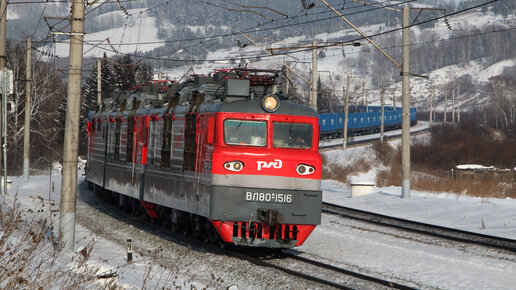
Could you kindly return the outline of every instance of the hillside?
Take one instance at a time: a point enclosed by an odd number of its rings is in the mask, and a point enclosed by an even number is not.
[[[192,66],[195,73],[208,73],[214,68],[224,68],[245,64],[250,67],[281,68],[281,61],[292,61],[292,67],[308,78],[311,62],[311,51],[305,49],[287,56],[271,57],[248,40],[247,36],[264,48],[310,45],[313,39],[323,43],[359,41],[362,47],[329,47],[319,50],[318,70],[320,74],[323,94],[330,96],[330,105],[325,110],[334,111],[341,102],[342,90],[348,75],[352,75],[351,102],[364,103],[366,99],[369,104],[379,104],[380,89],[385,81],[386,97],[391,103],[394,94],[398,105],[401,101],[399,69],[364,40],[348,25],[320,3],[309,9],[306,1],[222,1],[169,1],[147,0],[92,5],[87,7],[86,30],[84,54],[87,58],[125,54],[140,57],[170,77],[180,77]],[[411,30],[411,73],[430,76],[430,80],[412,77],[412,104],[422,110],[428,109],[432,87],[434,87],[438,111],[444,111],[445,94],[451,100],[451,88],[458,85],[462,110],[477,110],[488,103],[488,96],[493,90],[489,83],[492,78],[507,72],[514,64],[516,35],[513,30],[515,23],[514,4],[503,1],[446,17],[453,30],[448,29],[444,19],[423,23],[430,19],[442,16],[442,11],[425,11],[419,14],[418,7],[434,7],[435,1],[409,1],[412,8],[411,20],[417,20]],[[68,53],[68,42],[65,36],[56,36],[55,41],[47,37],[49,28],[46,22],[56,30],[66,30],[65,24],[57,20],[37,20],[45,16],[67,16],[70,3],[48,3],[42,4],[9,6],[9,35],[34,35],[34,39],[45,38],[47,45],[39,49],[65,59]],[[401,32],[388,32],[400,28],[400,14],[394,11],[361,5],[351,1],[329,1],[367,35],[384,34],[372,38],[397,61],[401,61]],[[473,0],[456,3],[446,1],[439,4],[449,15],[487,1]],[[308,86],[297,77],[295,89],[302,99],[306,99]],[[392,1],[385,4],[398,9],[397,2]],[[94,62],[86,61],[84,65],[89,66]],[[61,60],[61,66],[65,68],[66,62]]]

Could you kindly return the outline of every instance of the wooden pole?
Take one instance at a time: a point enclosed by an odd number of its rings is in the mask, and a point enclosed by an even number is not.
[[[60,215],[60,221],[59,225],[61,241],[60,245],[65,252],[70,252],[74,250],[75,238],[75,223],[77,188],[77,165],[79,133],[79,125],[82,67],[83,41],[84,34],[85,0],[73,0],[72,7],[70,48],[69,73],[67,96],[67,105],[63,157],[62,186],[61,192]]]
[[[347,79],[346,89],[343,88],[343,90],[345,98],[345,110],[344,121],[343,140],[343,150],[346,150],[347,145],[348,125],[349,105],[349,90],[351,77],[348,74]]]
[[[23,172],[23,176],[26,180],[30,178],[29,174],[30,164],[30,123],[31,101],[31,52],[32,48],[31,39],[27,37],[27,44],[26,67],[26,88],[25,93],[26,97],[25,104],[25,109],[24,132],[24,149]]]

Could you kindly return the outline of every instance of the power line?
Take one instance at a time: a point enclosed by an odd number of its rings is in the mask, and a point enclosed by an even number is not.
[[[199,40],[207,40],[238,35],[238,32],[233,32],[229,33],[210,36],[200,37],[195,37],[183,39],[142,42],[137,43],[135,42],[130,42],[122,43],[119,45],[137,45],[164,44],[181,42],[185,42]],[[338,15],[329,17],[291,24],[259,29],[253,29],[267,24],[259,25],[255,26],[244,29],[242,32],[248,33],[252,32],[253,33],[266,31],[301,25],[314,23],[331,19],[338,18]],[[383,8],[371,8],[371,9],[343,14],[345,16],[350,16],[362,13],[370,12],[376,10]],[[419,0],[406,0],[408,1],[400,2],[392,4],[388,6],[394,6],[414,2]],[[314,15],[310,14],[308,15],[299,15],[288,18],[292,19],[296,17]],[[356,8],[363,7],[363,5],[346,8],[347,9],[351,9]],[[206,1],[199,0],[198,1],[204,2]],[[64,41],[57,43],[65,43]],[[324,12],[328,14],[328,11]],[[266,24],[273,23],[270,22]],[[41,43],[46,43],[42,41]]]
[[[238,35],[237,31],[232,33],[219,35],[220,36],[203,37],[191,38],[190,40],[204,40],[203,42],[197,43],[180,48],[178,50],[190,48],[196,46],[225,37]],[[163,43],[169,43],[178,42],[189,41],[188,39],[180,40],[163,41],[153,42],[146,42],[126,43],[122,43],[122,39],[118,46],[125,45],[137,45]],[[256,30],[255,28],[264,25],[253,26],[243,31],[246,32],[251,31],[256,32],[287,27],[286,25],[264,29],[260,29]],[[313,20],[300,23],[295,23],[287,26],[293,26],[327,20],[336,17],[331,17],[318,20]],[[380,8],[375,8],[371,9],[344,14],[347,15],[353,15],[367,12],[379,9]],[[96,47],[109,45],[116,54],[121,54],[117,51],[116,51],[110,43],[106,44],[99,43]],[[297,17],[301,17],[313,15],[321,13],[312,13],[314,14],[302,15],[296,15],[290,18],[291,20]],[[168,3],[169,1],[162,3],[143,11],[148,11],[155,8]],[[411,0],[401,3],[392,4],[391,6],[417,1],[418,0]],[[352,6],[344,9],[352,9],[361,7],[363,6]],[[107,3],[107,1],[94,8],[96,9],[103,5]],[[169,55],[171,53],[165,53],[157,56]],[[62,32],[62,29],[66,28],[69,24],[61,29],[56,29]],[[111,50],[102,48],[104,50],[110,51]],[[125,33],[126,25],[124,28],[124,35]],[[206,3],[206,1],[199,1]],[[159,61],[161,59],[155,58]],[[273,21],[265,24],[269,24]],[[38,42],[41,43],[46,43],[44,42]],[[92,12],[91,10],[88,14]],[[230,60],[234,60],[233,58]],[[188,61],[192,61],[191,59]]]
[[[37,28],[39,27],[39,23],[40,25],[42,18],[43,20],[43,15],[46,9],[47,5],[47,4],[46,2],[43,8],[39,19],[35,29],[34,28],[34,32],[32,34],[31,39],[33,39],[35,34],[36,34]]]
[[[409,44],[409,46],[418,46],[428,44],[444,42],[460,39],[473,37],[495,33],[499,33],[504,32],[516,30],[516,27],[511,27],[509,28],[502,29],[496,30],[491,30],[483,32],[476,33],[451,37],[444,39],[438,39],[429,41],[415,42]],[[403,46],[401,45],[393,45],[391,46],[383,46],[382,49],[390,49],[399,48]],[[364,53],[363,51],[359,51],[357,52],[350,52],[346,53],[346,55],[362,53]],[[337,54],[327,55],[327,57],[331,57],[333,56],[340,55],[340,53],[335,53]]]
[[[147,12],[151,10],[155,9],[164,5],[170,4],[169,3],[173,0],[168,0],[168,1],[158,4],[149,8],[144,11],[145,12]]]
[[[157,57],[153,57],[135,54],[117,52],[111,49],[106,48],[101,45],[94,44],[86,41],[82,41],[87,44],[106,51],[110,51],[121,54],[131,56],[137,58],[152,60],[174,62],[201,62],[212,61],[210,62],[229,60],[238,60],[242,57],[223,58],[215,59],[174,59]],[[451,16],[455,15],[487,5],[491,4],[499,0],[493,0],[488,2],[471,7],[443,16],[434,18],[411,25],[410,27],[418,26],[423,24],[441,19],[447,16]],[[373,37],[382,35],[398,31],[402,28],[398,28],[391,30],[371,35],[368,37]],[[287,53],[279,53],[274,56],[285,55],[295,53],[304,52],[312,49],[303,49]],[[364,38],[357,38],[357,39],[346,41],[340,42],[328,43],[326,46],[342,43],[340,44],[357,41]],[[249,58],[254,57],[260,57],[262,58],[271,56],[265,55],[257,55],[253,56],[248,56]],[[412,2],[416,0],[407,1],[407,2]],[[233,33],[229,35],[235,35]],[[382,9],[380,8],[374,8],[377,9]],[[326,45],[321,45],[323,47]]]
[[[190,61],[199,62],[211,61],[213,62],[217,61],[232,60],[240,60],[242,57],[225,58],[213,59],[178,59],[160,58],[150,57],[132,54],[126,53],[119,53],[122,54],[140,58],[152,60],[157,60],[175,62],[186,62]],[[497,33],[509,31],[516,30],[516,26],[511,28],[503,29],[465,35],[443,39],[431,41],[427,41],[415,43],[411,43],[410,46],[415,46],[432,43],[450,41],[458,39],[483,35],[494,33]],[[270,55],[250,55],[246,58],[260,57],[262,58],[266,57],[270,57]],[[397,46],[381,47],[384,49],[389,49],[398,48],[402,45],[395,45]],[[97,47],[100,49],[111,51],[111,50],[101,47]],[[284,55],[288,55],[286,54],[276,54],[273,56]],[[90,45],[95,46],[95,44],[84,42]],[[350,54],[355,54],[361,52],[356,52],[354,53],[347,53]]]
[[[252,29],[264,25],[260,25],[242,30],[241,32],[248,33],[251,31],[255,32],[259,32],[267,30],[275,29],[279,29],[290,26],[294,26],[298,25],[309,24],[330,19],[335,18],[335,16],[331,17],[325,18],[318,20],[314,20],[300,23],[296,23],[287,25],[285,24],[281,26],[264,29]],[[213,37],[198,38],[194,40],[201,39],[205,39],[204,41],[184,47],[178,49],[177,51],[184,49],[190,48],[198,45],[205,44],[209,42],[229,36],[234,36],[239,34],[240,32],[234,32],[232,33]],[[318,14],[327,13],[328,11],[321,12],[310,14],[301,14],[290,17],[288,23],[292,22],[292,20],[298,17],[310,16]],[[345,16],[349,16],[362,13],[365,13],[376,10],[381,8],[374,8],[345,14]],[[417,1],[418,0],[411,0],[404,2],[398,2],[389,6],[393,6]],[[364,7],[361,4],[360,6],[356,6],[345,8],[343,6],[342,10],[347,9],[351,9]],[[164,53],[157,56],[169,55],[171,53]],[[272,23],[273,21],[263,24],[266,25]],[[205,3],[206,1],[197,0]],[[283,18],[279,20],[284,20]]]
[[[479,8],[493,3],[500,0],[491,0],[491,1],[471,7],[445,15],[437,17],[424,21],[413,24],[408,26],[409,28],[417,26],[438,20],[451,16],[456,15],[461,13]],[[399,31],[403,29],[403,27],[398,28],[366,36],[370,38],[387,34]],[[335,44],[343,44],[351,42],[356,42],[365,39],[364,37],[359,37],[361,38],[357,38],[349,40],[338,42],[332,42],[325,45],[328,46]],[[289,53],[293,53],[304,52],[312,49],[304,49],[295,51]],[[278,55],[282,55],[280,52],[277,56]],[[284,55],[288,53],[283,53]]]
[[[443,18],[455,15],[468,11],[476,9],[493,3],[499,0],[493,0],[488,2],[474,6],[449,14],[413,24],[410,27],[416,26],[435,21]],[[337,44],[342,44],[359,41],[365,39],[362,37],[346,41],[338,42],[334,42],[328,43],[325,45],[320,46],[322,47],[326,47]],[[276,56],[285,55],[289,55],[293,53],[306,52],[311,50],[311,48],[306,49],[302,49],[285,53],[278,53],[274,55]],[[397,32],[403,28],[399,28],[367,36],[369,37],[373,37],[382,35],[390,33]],[[254,57],[272,57],[269,55],[258,55],[254,56],[248,56],[249,58]],[[220,59],[223,60],[233,60],[234,58],[229,59]],[[373,10],[380,9],[382,8],[376,8]],[[167,60],[165,59],[157,59],[160,60]],[[408,2],[414,2],[412,1],[405,1]],[[211,60],[204,60],[207,61],[213,61]]]

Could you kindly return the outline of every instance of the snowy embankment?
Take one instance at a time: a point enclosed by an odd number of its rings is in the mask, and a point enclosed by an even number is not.
[[[124,240],[129,237],[133,238],[135,245],[142,237],[112,228],[103,220],[94,218],[90,211],[86,216],[85,212],[89,207],[80,196],[85,189],[84,178],[79,173],[78,184],[78,198],[75,242],[75,253],[65,254],[57,261],[58,267],[63,267],[71,269],[75,272],[80,271],[71,261],[81,256],[81,250],[86,248],[91,251],[88,255],[87,264],[99,270],[91,270],[95,275],[114,274],[113,278],[95,279],[78,284],[96,288],[108,287],[112,282],[124,289],[141,289],[145,288],[152,289],[174,286],[192,288],[200,288],[218,285],[217,280],[218,276],[191,278],[192,273],[184,274],[180,269],[160,266],[156,262],[156,253],[150,251],[143,253],[137,251],[136,244],[132,263],[127,262],[127,247],[116,242],[115,235]],[[30,180],[25,180],[21,177],[11,177],[12,182],[8,197],[3,197],[3,201],[10,205],[15,197],[22,211],[53,216],[49,220],[53,229],[53,236],[57,237],[59,226],[59,216],[58,211],[59,207],[61,174],[54,174],[50,176],[31,176]],[[54,256],[51,239],[46,247],[40,249],[40,255]],[[120,221],[129,230],[142,231]],[[85,220],[91,224],[80,223]],[[53,214],[48,213],[48,209],[52,210]],[[183,264],[176,260],[178,265]],[[55,169],[55,173],[60,171]]]
[[[56,267],[72,270],[74,273],[82,271],[68,261],[80,259],[86,251],[87,263],[92,269],[89,274],[94,273],[93,278],[83,283],[77,283],[76,287],[99,288],[110,288],[113,284],[124,289],[170,289],[174,288],[205,289],[257,289],[272,288],[314,289],[320,285],[302,279],[283,274],[271,268],[259,267],[237,258],[233,258],[194,244],[190,244],[166,234],[169,229],[152,225],[149,221],[132,217],[128,214],[96,199],[93,192],[88,191],[81,171],[79,171],[75,254],[65,254]],[[28,181],[20,177],[10,177],[12,182],[8,197],[3,200],[10,204],[15,196],[23,211],[27,212],[31,211],[44,216],[51,215],[47,211],[52,203],[52,216],[53,236],[56,237],[58,232],[59,218],[58,210],[59,206],[61,175],[55,174],[51,176],[32,176]],[[132,264],[127,262],[127,237],[132,239],[134,251]],[[44,251],[43,256],[55,255],[51,240],[44,240],[45,247],[38,251]],[[96,279],[96,274],[115,274],[114,278]],[[2,288],[2,279],[0,279],[0,288]],[[27,215],[28,220],[32,216]]]
[[[516,256],[512,253],[443,240],[346,219],[323,213],[321,225],[317,227],[305,244],[298,249],[304,255],[335,263],[342,266],[410,285],[415,284],[416,288],[461,289],[507,289],[516,283]],[[401,188],[393,186],[374,189],[374,193],[352,198],[348,185],[334,180],[322,180],[323,201],[390,216],[511,239],[516,239],[516,199],[479,198],[453,194],[413,191],[410,198],[401,198]],[[374,159],[374,153],[370,145],[347,149],[322,152],[331,163],[351,164],[363,158]],[[380,165],[374,166],[367,172],[349,176],[348,180],[352,183],[375,181]],[[390,141],[391,145],[399,145],[400,140]]]
[[[345,184],[331,180],[324,180],[322,184],[324,201],[337,204],[397,217],[433,224],[512,239],[516,239],[516,200],[508,198],[504,199],[474,197],[444,193],[411,191],[411,198],[401,198],[401,188],[392,186],[388,187],[377,188],[373,194],[359,197],[350,198],[350,188]],[[344,165],[364,156],[370,156],[374,155],[369,145],[345,150],[334,150],[323,153],[329,159]],[[369,171],[349,178],[351,182],[370,181],[376,180],[377,165]],[[399,140],[397,140],[390,144],[399,144]]]

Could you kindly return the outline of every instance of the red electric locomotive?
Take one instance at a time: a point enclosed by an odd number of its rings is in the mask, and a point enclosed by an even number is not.
[[[160,220],[175,230],[212,240],[246,246],[287,248],[301,245],[320,221],[322,197],[320,188],[321,158],[318,152],[318,120],[316,112],[308,107],[288,101],[275,84],[277,75],[265,74],[261,71],[244,69],[218,72],[210,77],[198,77],[181,84],[173,84],[165,88],[148,86],[133,94],[121,93],[116,96],[110,110],[105,106],[92,114],[89,133],[89,152],[86,179],[91,189],[117,205],[137,213],[142,208],[155,220]]]

